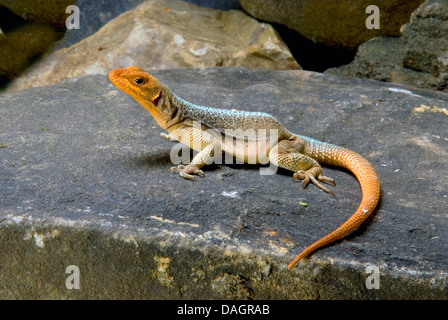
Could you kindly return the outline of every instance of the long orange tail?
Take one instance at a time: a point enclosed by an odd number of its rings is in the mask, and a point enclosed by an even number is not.
[[[318,162],[343,167],[354,173],[360,184],[362,191],[362,200],[360,205],[354,214],[341,226],[332,232],[311,245],[301,252],[288,266],[289,269],[293,268],[300,260],[316,250],[338,239],[351,232],[363,223],[373,212],[380,198],[380,187],[379,178],[371,164],[364,158],[358,154],[352,151],[347,149],[308,138],[307,145],[305,149],[306,154],[316,159]]]

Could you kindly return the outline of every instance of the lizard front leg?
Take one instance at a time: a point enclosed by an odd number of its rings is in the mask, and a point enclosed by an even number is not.
[[[214,151],[216,147],[216,144],[210,144],[200,151],[193,159],[191,163],[186,166],[182,165],[178,165],[177,167],[172,167],[169,172],[178,172],[180,176],[186,179],[193,180],[197,179],[192,175],[197,175],[203,178],[205,175],[201,168],[207,164],[210,159],[214,158]]]
[[[333,195],[333,192],[321,184],[320,181],[330,183],[335,186],[335,184],[332,178],[327,177],[322,174],[322,168],[316,160],[308,156],[301,153],[302,145],[301,143],[297,141],[283,140],[271,149],[269,156],[271,163],[280,167],[294,172],[293,177],[294,183],[297,178],[302,179],[302,184],[304,188],[311,182],[324,191]]]
[[[184,144],[195,150],[200,150],[200,151],[187,166],[183,165],[179,165],[170,169],[170,172],[178,172],[181,177],[191,180],[196,180],[195,174],[203,178],[205,175],[201,168],[210,163],[210,160],[214,158],[216,150],[220,148],[220,142],[210,134],[195,128],[189,128],[187,129],[183,129],[178,136],[179,141]]]

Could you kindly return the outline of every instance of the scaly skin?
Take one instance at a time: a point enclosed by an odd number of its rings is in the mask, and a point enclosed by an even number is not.
[[[162,133],[161,136],[167,139],[176,140],[199,152],[188,166],[173,167],[170,171],[178,172],[183,178],[195,180],[195,175],[205,177],[202,168],[219,152],[225,152],[240,160],[250,163],[263,163],[270,162],[277,166],[293,171],[293,179],[300,178],[304,187],[310,182],[328,193],[334,194],[320,182],[334,184],[332,179],[323,175],[320,163],[343,167],[354,173],[360,183],[363,194],[361,204],[353,215],[340,227],[303,250],[287,267],[291,269],[303,258],[320,248],[346,235],[362,224],[373,212],[380,198],[380,188],[379,179],[372,165],[363,157],[348,149],[289,132],[273,117],[269,114],[258,112],[232,111],[194,105],[178,97],[151,75],[140,68],[134,66],[124,69],[115,69],[110,72],[109,78],[118,88],[127,93],[149,111],[161,128],[166,129],[168,134]],[[261,130],[268,134],[247,137],[239,135],[238,130]],[[263,152],[255,154],[253,147],[262,147]],[[244,142],[235,148],[234,141]],[[195,125],[195,121],[200,121],[200,126]],[[230,137],[231,144],[226,139]]]

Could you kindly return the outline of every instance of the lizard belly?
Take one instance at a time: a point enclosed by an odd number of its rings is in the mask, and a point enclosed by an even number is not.
[[[278,128],[269,128],[261,130],[247,129],[223,130],[214,129],[203,125],[199,127],[193,127],[189,120],[183,122],[168,129],[171,137],[196,151],[200,151],[209,144],[216,144],[220,146],[220,151],[229,155],[239,161],[251,164],[269,164],[269,154],[271,150],[279,141],[289,137],[290,133],[282,127],[280,131]],[[217,155],[215,150],[215,157]]]
[[[269,163],[269,153],[272,148],[277,144],[277,141],[272,140],[268,139],[260,140],[255,140],[241,139],[233,137],[226,137],[221,146],[222,152],[233,156],[236,160],[244,162],[250,164],[265,164]]]

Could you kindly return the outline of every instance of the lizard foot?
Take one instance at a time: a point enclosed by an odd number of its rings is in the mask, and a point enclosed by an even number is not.
[[[311,182],[319,188],[328,193],[334,196],[334,193],[319,182],[320,181],[332,184],[334,186],[336,186],[336,184],[332,178],[322,175],[322,169],[319,167],[314,167],[306,171],[300,170],[294,173],[293,178],[294,183],[296,179],[296,178],[301,179],[303,188],[304,188]]]
[[[204,178],[205,176],[204,172],[195,166],[190,165],[186,166],[182,165],[178,165],[177,167],[172,167],[169,172],[177,172],[182,177],[189,180],[196,180],[196,178],[193,174],[202,177],[200,178]]]

